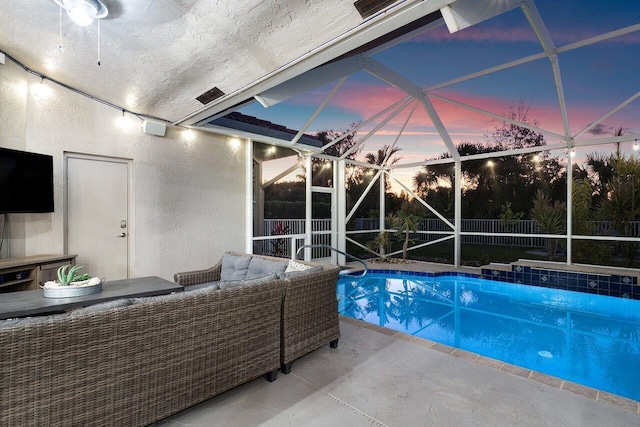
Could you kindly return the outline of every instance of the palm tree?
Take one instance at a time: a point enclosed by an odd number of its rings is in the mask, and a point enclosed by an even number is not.
[[[403,261],[407,259],[408,246],[411,240],[409,234],[417,232],[418,223],[422,219],[419,215],[415,214],[410,211],[410,206],[407,202],[392,220],[392,227],[396,229],[395,233],[401,236],[404,232],[405,239],[403,245]]]
[[[402,158],[394,155],[402,149],[395,146],[392,150],[390,146],[385,144],[381,149],[378,149],[376,153],[367,153],[365,157],[365,161],[370,164],[379,166],[383,166],[392,165],[396,163]],[[388,161],[384,165],[385,159]]]
[[[558,201],[551,203],[551,199],[541,190],[538,190],[533,200],[533,207],[530,213],[531,217],[544,232],[548,234],[561,234],[564,230],[564,224],[566,216],[566,203]],[[553,260],[556,252],[558,241],[555,239],[546,238],[546,246],[549,260]]]
[[[604,186],[606,196],[602,201],[600,205],[601,217],[611,220],[617,235],[623,236],[638,237],[638,232],[634,225],[640,213],[640,204],[635,202],[639,199],[640,187],[640,162],[632,156],[628,158],[621,156],[615,160],[615,174]],[[622,250],[626,265],[629,268],[633,263],[639,246],[636,242],[622,242],[619,246]]]
[[[385,144],[381,149],[378,149],[376,153],[367,153],[365,157],[365,161],[370,164],[380,166],[385,166],[392,165],[398,162],[401,158],[394,155],[399,151],[401,151],[401,148],[395,146],[392,150],[390,146]],[[385,190],[388,190],[390,186],[388,183],[386,175],[384,176]]]
[[[357,132],[349,130],[347,131],[337,131],[332,129],[330,130],[323,130],[316,133],[316,138],[324,145],[346,134],[348,135],[340,141],[324,150],[323,153],[331,156],[340,157],[357,144]],[[331,182],[333,176],[333,172],[331,166],[331,162],[324,159],[314,157],[312,160],[312,175],[313,185],[318,185],[325,186]],[[360,176],[351,174],[349,181],[345,184],[349,185],[356,184],[359,180]],[[360,152],[362,148],[360,147],[347,156],[348,159],[355,159]],[[306,177],[306,170],[305,173],[297,176],[303,181]],[[356,128],[357,123],[352,123],[350,129]]]
[[[592,200],[594,196],[593,186],[590,180],[586,178],[574,180],[572,190],[572,223],[573,233],[579,235],[596,235],[599,222],[597,221],[596,212],[592,207]],[[610,262],[610,250],[608,242],[588,240],[574,240],[572,244],[572,260],[576,262],[598,264],[605,264]]]
[[[373,252],[377,252],[382,260],[386,260],[387,256],[386,254],[388,249],[390,245],[390,241],[389,236],[387,231],[381,231],[374,240],[369,241],[366,245],[369,250]]]

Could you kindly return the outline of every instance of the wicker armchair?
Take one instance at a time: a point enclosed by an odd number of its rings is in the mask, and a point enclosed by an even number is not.
[[[305,263],[313,266],[320,265],[324,267],[322,271],[292,278],[285,280],[285,294],[282,309],[281,336],[281,354],[282,372],[286,374],[290,372],[293,362],[300,357],[329,343],[332,348],[337,348],[340,335],[336,289],[339,270],[339,266],[311,263]]]
[[[290,372],[293,362],[300,357],[329,343],[332,348],[336,348],[340,336],[336,289],[340,269],[338,266],[309,262],[297,261],[314,267],[319,265],[323,270],[290,278],[276,280],[284,283],[284,297],[283,301],[280,327],[281,341],[281,371],[286,374]],[[220,280],[222,261],[208,269],[176,274],[174,278],[177,283],[186,286]],[[251,255],[270,261],[286,262],[286,259],[260,255]],[[233,255],[248,255],[242,253],[228,252]]]

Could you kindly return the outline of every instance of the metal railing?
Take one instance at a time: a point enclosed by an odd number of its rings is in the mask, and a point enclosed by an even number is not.
[[[466,235],[462,236],[462,243],[492,245],[503,245],[523,247],[545,247],[545,239],[541,237],[527,237],[501,236],[500,234],[510,233],[519,234],[536,234],[541,233],[534,220],[524,220],[512,221],[506,224],[500,219],[462,219],[461,224],[461,232],[484,233],[490,233],[491,235],[483,235],[474,236]],[[432,218],[419,220],[417,229],[420,234],[417,239],[424,243],[441,238],[443,234],[439,234],[436,232],[449,233],[453,230],[440,219]],[[355,218],[355,227],[350,231],[350,235],[358,231],[375,230],[379,228],[379,220],[375,218]]]
[[[268,239],[262,239],[261,253],[270,255],[291,257],[295,254],[299,239],[304,241],[305,235],[305,219],[264,219],[264,237],[268,237]],[[331,245],[331,219],[312,219],[312,244],[318,244]]]
[[[475,244],[538,248],[545,248],[546,236],[534,220],[518,220],[505,222],[500,219],[462,219],[461,224],[461,243],[466,244]],[[261,252],[265,254],[292,257],[295,253],[298,245],[305,240],[305,219],[264,219],[264,235],[253,240],[262,240]],[[616,224],[611,221],[598,221],[588,223],[595,236],[635,237],[640,236],[640,221],[631,221],[616,225],[624,229],[620,232],[615,230]],[[439,219],[428,218],[420,220],[416,240],[422,243],[436,241],[452,233],[452,229]],[[373,234],[378,233],[379,223],[378,218],[355,218],[353,227],[346,232],[356,240],[371,240]],[[329,246],[331,242],[330,228],[331,219],[312,219],[312,244]],[[519,233],[523,236],[513,236]]]

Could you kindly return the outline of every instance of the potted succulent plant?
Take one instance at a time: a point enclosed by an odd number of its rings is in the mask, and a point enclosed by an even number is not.
[[[66,265],[59,268],[57,271],[58,281],[47,281],[43,286],[45,297],[54,298],[62,298],[82,296],[97,293],[102,291],[102,284],[103,280],[97,277],[92,277],[88,274],[77,274],[85,266],[79,265],[72,266]]]

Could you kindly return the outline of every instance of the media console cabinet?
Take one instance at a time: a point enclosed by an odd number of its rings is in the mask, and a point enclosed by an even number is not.
[[[4,259],[0,260],[0,293],[18,291],[39,289],[46,281],[57,279],[57,269],[62,266],[66,265],[75,264],[76,255],[37,255],[33,256]]]

